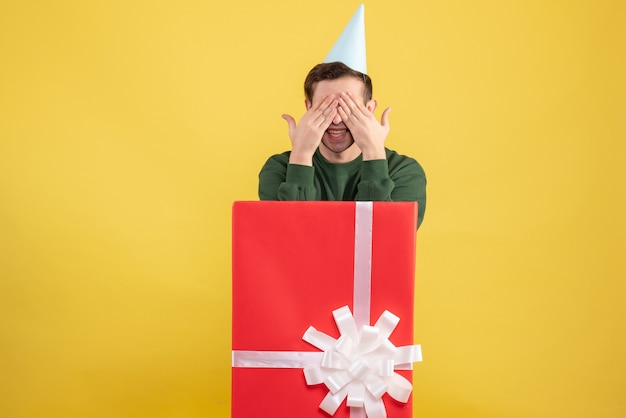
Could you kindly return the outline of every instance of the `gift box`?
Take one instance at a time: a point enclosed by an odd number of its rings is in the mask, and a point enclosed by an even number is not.
[[[333,416],[339,418],[372,417],[411,417],[411,364],[421,360],[420,346],[413,344],[413,307],[417,205],[413,202],[235,202],[233,206],[232,275],[232,418],[264,417],[283,418]]]

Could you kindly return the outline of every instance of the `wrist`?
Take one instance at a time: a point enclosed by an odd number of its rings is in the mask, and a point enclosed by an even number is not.
[[[374,149],[362,149],[362,157],[363,161],[376,160],[385,160],[386,158],[386,153],[384,147],[377,147]]]
[[[314,152],[308,152],[297,150],[293,150],[290,154],[289,160],[289,164],[295,164],[307,166],[312,166],[312,159]]]

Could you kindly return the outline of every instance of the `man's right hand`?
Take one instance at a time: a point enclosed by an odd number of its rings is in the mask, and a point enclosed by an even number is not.
[[[281,115],[287,121],[290,139],[292,144],[292,150],[290,156],[289,163],[303,165],[312,166],[312,158],[321,141],[323,134],[330,125],[337,114],[338,110],[338,99],[334,96],[327,96],[322,99],[322,101],[315,106],[310,106],[297,125],[293,116],[286,114]]]

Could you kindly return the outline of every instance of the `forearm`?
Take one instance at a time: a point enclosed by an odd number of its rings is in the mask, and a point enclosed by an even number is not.
[[[314,185],[314,168],[311,166],[295,164],[290,163],[287,167],[285,181],[280,184],[277,192],[278,200],[285,201],[291,201],[295,200],[300,201],[306,201],[315,200],[316,192]]]
[[[295,164],[289,164],[289,153],[275,155],[269,158],[259,173],[259,183],[258,192],[260,200],[316,200],[316,190],[314,183],[314,168]]]
[[[361,168],[361,180],[357,187],[357,193],[356,200],[367,201],[413,201],[418,202],[418,227],[422,222],[424,217],[426,205],[426,180],[424,172],[420,165],[413,160],[403,162],[399,166],[394,162],[390,171],[388,160],[374,160],[372,161],[363,161]]]
[[[389,176],[388,163],[386,159],[379,159],[375,160],[363,161],[361,167],[361,179],[357,187],[357,191],[356,200],[361,201],[392,201],[392,194],[395,185]]]

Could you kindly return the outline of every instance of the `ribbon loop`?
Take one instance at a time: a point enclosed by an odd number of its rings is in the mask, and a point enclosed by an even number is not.
[[[305,378],[307,385],[311,385],[320,384],[324,382],[326,375],[319,366],[314,368],[304,368],[303,370]]]
[[[360,334],[360,338],[358,346],[358,354],[364,354],[370,352],[374,350],[379,346],[382,341],[379,341],[379,337],[380,331],[378,328],[370,326],[362,326]]]
[[[332,312],[336,323],[341,335],[346,336],[353,340],[357,340],[358,336],[358,332],[354,318],[348,306],[344,306]]]
[[[400,318],[389,311],[385,310],[381,315],[374,326],[380,330],[382,338],[388,338],[395,329],[399,322]]]
[[[346,405],[349,407],[363,407],[365,400],[365,390],[364,386],[356,383],[351,383],[348,392],[347,401]]]
[[[365,410],[368,418],[386,418],[387,416],[386,410],[383,402],[381,399],[377,399],[371,396],[366,396],[365,401]]]
[[[329,392],[319,405],[320,409],[321,409],[330,415],[333,416],[347,395],[347,387],[346,389],[335,394]]]
[[[369,369],[366,365],[363,359],[359,359],[353,363],[349,370],[350,374],[356,379],[359,380],[363,380],[367,375],[369,371]]]
[[[412,384],[405,378],[399,374],[395,373],[392,377],[389,387],[388,391],[387,391],[392,398],[400,402],[405,403],[408,401],[410,394],[412,390]]]
[[[310,326],[305,333],[302,338],[305,341],[316,347],[323,351],[326,351],[332,348],[335,344],[336,340],[324,333],[317,330],[312,326]]]
[[[393,375],[394,373],[394,361],[390,359],[385,359],[385,360],[381,362],[378,369],[378,373],[380,376],[389,377]]]
[[[398,348],[394,355],[394,361],[396,365],[402,365],[409,364],[422,361],[422,354],[420,345],[412,345],[410,346],[405,346]]]
[[[383,394],[387,391],[388,387],[387,383],[383,379],[378,376],[374,374],[370,374],[364,381],[364,385],[371,394],[377,399],[381,398]]]
[[[342,370],[328,376],[324,381],[324,383],[333,394],[335,394],[349,383],[352,381],[352,375],[347,371]]]

